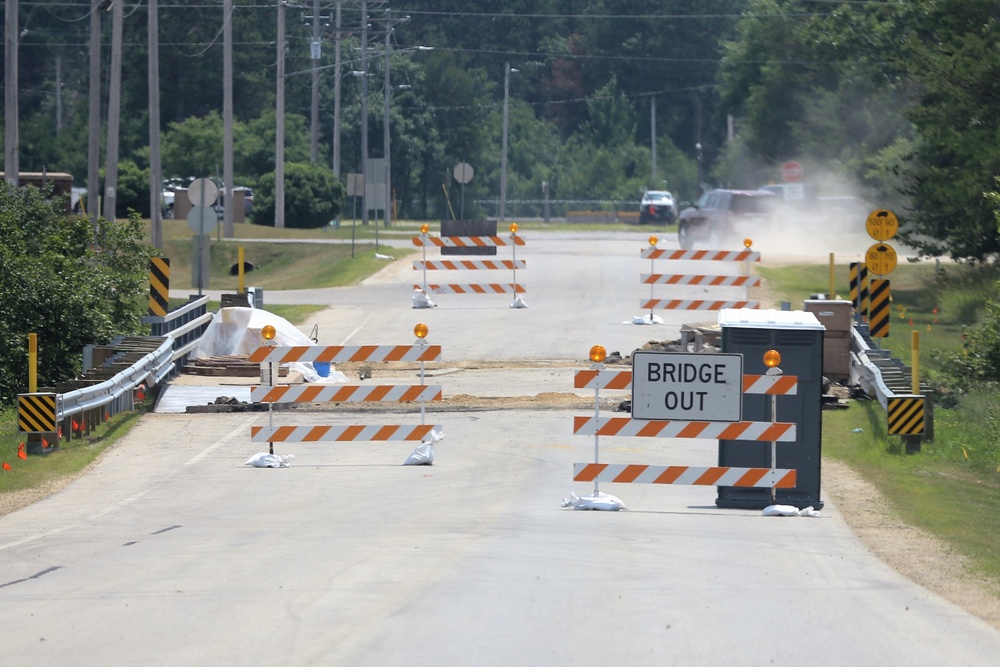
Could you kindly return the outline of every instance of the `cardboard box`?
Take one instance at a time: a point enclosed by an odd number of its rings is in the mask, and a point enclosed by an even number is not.
[[[853,325],[853,303],[849,301],[837,300],[805,300],[804,305],[804,310],[813,313],[818,320],[826,327],[827,332],[835,331],[840,332],[850,332]]]
[[[850,375],[850,354],[852,341],[850,337],[825,337],[823,353],[823,375],[832,380],[839,380],[848,379]]]

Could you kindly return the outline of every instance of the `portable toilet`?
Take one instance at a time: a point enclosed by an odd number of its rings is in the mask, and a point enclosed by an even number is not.
[[[797,425],[795,442],[776,442],[776,468],[796,469],[796,487],[789,489],[777,489],[773,500],[770,488],[718,487],[717,507],[761,509],[775,503],[794,506],[800,509],[810,506],[818,510],[823,506],[820,496],[823,361],[824,327],[813,313],[805,311],[741,309],[723,309],[718,316],[721,333],[721,352],[743,354],[744,374],[763,375],[768,371],[763,355],[770,350],[776,350],[781,356],[779,367],[784,375],[797,376],[797,393],[788,395],[743,394],[743,421],[793,422]],[[771,441],[719,440],[719,465],[725,467],[771,468]],[[775,404],[776,417],[772,413],[772,400]]]

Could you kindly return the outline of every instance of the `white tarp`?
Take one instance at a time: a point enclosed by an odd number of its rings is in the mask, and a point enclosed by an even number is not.
[[[198,347],[193,354],[195,358],[241,355],[248,355],[266,343],[260,330],[267,325],[272,325],[276,331],[274,342],[280,346],[311,346],[315,343],[296,327],[283,318],[265,310],[247,307],[220,308],[202,336]],[[288,365],[289,369],[302,373],[304,380],[308,382],[341,383],[348,382],[348,378],[342,373],[332,370],[328,377],[320,377],[312,363],[294,363]]]

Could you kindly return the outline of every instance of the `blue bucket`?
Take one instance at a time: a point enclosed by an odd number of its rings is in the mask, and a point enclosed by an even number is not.
[[[320,377],[329,377],[331,366],[330,362],[324,362],[314,361],[313,364],[315,370]]]

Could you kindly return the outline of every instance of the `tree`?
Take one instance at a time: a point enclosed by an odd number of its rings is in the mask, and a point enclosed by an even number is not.
[[[335,177],[331,169],[323,165],[312,165],[305,163],[285,163],[285,208],[286,226],[293,228],[318,228],[328,224],[340,213],[347,190]],[[255,196],[255,204],[253,216],[255,224],[273,225],[275,214],[275,174],[273,171],[261,177]]]
[[[1000,239],[992,207],[982,195],[994,187],[993,178],[1000,173],[1000,79],[995,75],[1000,68],[1000,55],[995,46],[1000,37],[1000,7],[988,0],[944,0],[926,4],[914,13],[910,37],[906,42],[908,66],[921,88],[920,103],[907,112],[920,138],[903,170],[907,180],[905,190],[914,204],[899,237],[928,255],[948,254],[957,259],[981,261],[1000,253]]]
[[[0,292],[0,338],[7,343],[0,347],[0,403],[8,403],[27,389],[27,334],[38,333],[38,379],[40,386],[50,386],[80,374],[83,346],[108,343],[114,336],[142,334],[141,318],[145,311],[149,260],[154,251],[144,242],[145,230],[138,215],[114,224],[103,220],[97,231],[86,218],[66,217],[63,201],[49,199],[50,194],[31,187],[16,188],[0,182]]]

